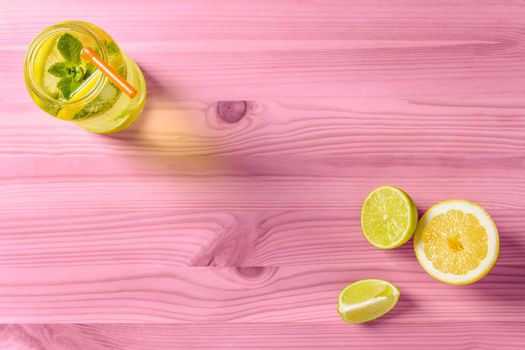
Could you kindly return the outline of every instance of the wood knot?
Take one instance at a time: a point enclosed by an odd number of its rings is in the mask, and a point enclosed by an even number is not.
[[[236,123],[242,119],[245,116],[248,106],[246,101],[219,101],[217,104],[217,115],[224,121],[228,123]]]
[[[255,266],[251,267],[236,267],[238,274],[244,277],[251,278],[255,278],[261,275],[266,271],[265,267],[261,266]]]

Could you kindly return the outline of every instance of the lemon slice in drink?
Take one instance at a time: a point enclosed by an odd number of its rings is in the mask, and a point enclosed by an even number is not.
[[[389,311],[397,304],[400,294],[399,290],[392,284],[386,281],[378,279],[361,280],[349,285],[342,290],[339,296],[338,311],[342,319],[350,323],[361,323],[373,320],[383,315]]]
[[[400,246],[408,241],[416,229],[418,216],[416,207],[410,197],[404,192],[396,187],[388,186],[383,186],[372,191],[365,200],[361,212],[361,228],[367,240],[376,247],[382,249],[392,249]]]
[[[414,240],[414,247],[417,258],[425,271],[436,279],[449,284],[466,284],[474,282],[485,276],[491,269],[497,260],[499,252],[499,237],[496,225],[487,212],[478,204],[464,200],[448,200],[439,203],[430,208],[420,220]]]
[[[47,73],[48,68],[55,63],[63,60],[62,57],[56,48],[56,42],[59,35],[52,35],[44,40],[36,53],[35,60],[33,65],[35,82],[50,96],[56,98],[59,92],[57,86],[59,78]]]

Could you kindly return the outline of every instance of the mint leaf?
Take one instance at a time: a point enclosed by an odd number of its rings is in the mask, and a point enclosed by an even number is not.
[[[67,33],[60,37],[57,43],[57,49],[63,57],[64,61],[55,63],[49,67],[48,72],[56,77],[61,78],[57,85],[57,87],[61,94],[66,100],[71,98],[73,94],[89,76],[93,74],[95,70],[95,66],[91,63],[86,64],[85,71],[81,64],[81,51],[83,47],[82,43],[72,35]]]
[[[58,50],[64,58],[66,62],[74,64],[80,64],[80,59],[81,51],[83,47],[82,43],[76,38],[70,34],[66,33],[59,38],[57,45]]]
[[[70,75],[68,68],[72,68],[65,62],[57,62],[49,67],[48,72],[53,75],[60,78],[65,77]]]
[[[76,66],[74,72],[73,80],[78,81],[78,82],[83,80],[85,79],[85,75],[84,71],[81,66]]]
[[[86,67],[85,76],[84,74],[84,79],[86,79],[94,73],[96,69],[95,65],[91,63],[88,63]]]
[[[57,88],[65,99],[70,99],[72,95],[81,84],[86,77],[82,68],[80,65],[81,62],[80,57],[83,46],[81,42],[71,34],[66,33],[60,37],[57,43],[57,49],[63,57],[65,61],[55,63],[49,67],[48,72],[53,75],[62,79],[57,84]]]
[[[115,56],[120,53],[120,50],[116,43],[113,41],[111,41],[103,40],[103,43],[107,51],[109,56]]]
[[[57,87],[60,91],[65,99],[70,99],[72,95],[78,88],[81,84],[83,82],[77,81],[76,81],[72,78],[63,78],[58,82]]]
[[[70,84],[71,86],[72,79],[68,78],[63,78],[65,79],[61,79],[57,84],[57,87],[60,91],[64,97],[64,98],[69,99],[72,93]]]

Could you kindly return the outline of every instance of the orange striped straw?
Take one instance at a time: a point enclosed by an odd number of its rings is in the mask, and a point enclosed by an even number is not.
[[[137,94],[137,90],[132,86],[110,66],[91,48],[82,48],[81,53],[82,57],[92,63],[111,81],[122,91],[131,98],[134,98]]]

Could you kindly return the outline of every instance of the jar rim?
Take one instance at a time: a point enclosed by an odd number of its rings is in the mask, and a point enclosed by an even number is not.
[[[61,101],[51,96],[35,81],[33,65],[34,65],[34,59],[41,46],[50,36],[55,35],[60,32],[78,32],[90,38],[96,44],[96,48],[104,62],[108,63],[108,55],[104,47],[96,34],[80,21],[68,21],[56,24],[45,29],[36,36],[32,41],[27,51],[25,59],[24,66],[26,84],[33,93],[46,104],[52,107],[58,107],[63,108],[64,106],[73,107],[77,105],[85,104],[97,96],[107,81],[107,78],[104,74],[92,90],[87,94],[81,98],[73,102]]]

